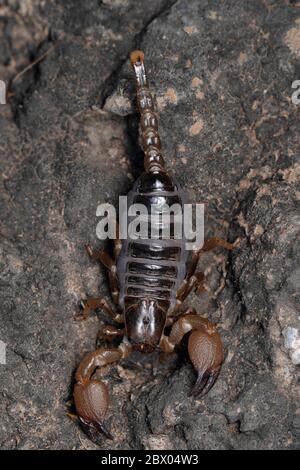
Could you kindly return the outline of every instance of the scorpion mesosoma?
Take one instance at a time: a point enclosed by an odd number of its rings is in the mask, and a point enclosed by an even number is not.
[[[165,352],[172,352],[186,334],[190,333],[188,341],[188,354],[198,376],[191,395],[202,397],[211,389],[217,379],[223,359],[223,349],[221,340],[215,326],[205,318],[198,315],[195,310],[190,308],[180,314],[182,303],[193,289],[199,294],[203,291],[204,273],[197,271],[197,264],[201,254],[218,246],[231,250],[235,246],[219,238],[207,239],[200,250],[188,252],[181,240],[170,239],[122,240],[118,238],[114,241],[114,260],[104,251],[96,251],[89,245],[85,246],[91,258],[98,260],[108,269],[112,298],[117,307],[115,312],[105,298],[92,298],[82,302],[82,312],[78,318],[87,318],[90,312],[97,309],[101,309],[123,328],[110,325],[105,325],[101,331],[102,338],[124,337],[119,346],[114,348],[100,348],[86,355],[80,364],[75,375],[74,401],[77,414],[82,425],[89,434],[103,432],[107,437],[112,438],[104,423],[109,401],[107,385],[95,375],[96,369],[117,362],[126,357],[133,351],[148,353],[158,350]],[[128,195],[128,206],[132,203],[142,203],[148,207],[157,205],[161,207],[162,202],[171,205],[175,202],[182,205],[185,199],[182,191],[167,172],[162,154],[156,113],[154,111],[154,102],[149,88],[144,66],[144,55],[142,51],[134,51],[130,56],[136,80],[138,108],[141,116],[140,122],[142,143],[144,154],[144,171],[135,183]],[[167,326],[171,328],[169,336],[164,334]]]

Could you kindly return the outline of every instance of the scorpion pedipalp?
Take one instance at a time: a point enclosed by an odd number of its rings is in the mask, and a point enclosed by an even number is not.
[[[96,369],[100,368],[112,363],[118,362],[129,354],[130,348],[127,344],[122,344],[117,348],[100,348],[86,355],[79,366],[75,375],[76,383],[74,389],[74,401],[77,414],[82,425],[86,432],[92,437],[100,431],[108,438],[113,439],[112,435],[107,429],[104,423],[109,403],[109,396],[106,384],[101,380],[94,376]]]
[[[196,382],[190,394],[199,398],[200,398],[207,394],[213,386],[218,377],[223,359],[223,349],[221,339],[219,334],[213,326],[214,331],[209,331],[197,330],[192,332],[189,338],[188,347],[189,356],[194,367],[198,375]]]
[[[223,358],[223,348],[220,336],[213,324],[206,319],[196,314],[195,309],[188,309],[187,313],[183,315],[173,324],[169,337],[164,336],[161,341],[160,348],[166,352],[172,351],[182,340],[185,334],[191,332],[188,342],[188,351],[190,359],[197,373],[197,379],[190,395],[202,397],[212,388],[219,374]]]
[[[104,421],[108,406],[109,400],[107,386],[100,380],[96,379],[92,379],[84,383],[76,383],[74,390],[74,399],[77,413],[81,424],[85,431],[90,435],[97,434],[97,430],[101,432],[109,439],[113,439],[111,434],[104,425]]]

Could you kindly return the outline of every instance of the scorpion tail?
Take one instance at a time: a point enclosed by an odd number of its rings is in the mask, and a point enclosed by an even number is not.
[[[157,116],[154,110],[154,101],[150,91],[144,65],[144,54],[141,50],[136,50],[131,53],[130,59],[135,73],[137,90],[137,102],[139,111],[141,115],[141,130],[142,146],[145,154],[144,161],[145,172],[154,173],[162,173],[166,172],[165,167],[165,163],[161,151],[161,143],[158,130],[158,123]]]

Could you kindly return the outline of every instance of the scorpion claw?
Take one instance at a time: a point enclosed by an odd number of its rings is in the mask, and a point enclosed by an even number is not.
[[[220,336],[213,325],[210,324],[206,331],[200,330],[193,331],[189,337],[188,348],[190,358],[192,363],[198,374],[196,382],[192,390],[191,395],[201,398],[208,393],[213,386],[218,377],[223,359],[223,349]]]
[[[103,423],[97,422],[89,422],[84,419],[80,417],[79,416],[79,420],[82,427],[84,431],[89,436],[90,436],[91,440],[95,442],[98,440],[98,433],[100,432],[105,435],[108,439],[113,440],[113,436],[112,435]]]
[[[107,438],[114,439],[105,426],[104,422],[109,403],[109,397],[107,385],[97,377],[96,370],[97,369],[119,361],[129,353],[129,349],[124,344],[119,348],[100,348],[86,355],[80,364],[75,374],[74,399],[75,408],[81,424],[84,429],[93,441],[97,443],[100,430]]]
[[[93,379],[80,383],[80,382],[75,385],[74,394],[74,400],[77,413],[81,424],[84,429],[91,437],[95,441],[98,433],[101,432],[110,439],[114,439],[109,431],[108,431],[103,423],[108,406],[109,399],[108,396],[108,391],[106,385],[101,381],[97,379]]]
[[[218,377],[220,370],[221,367],[218,367],[215,371],[210,370],[206,371],[203,373],[199,373],[195,384],[190,394],[190,396],[195,396],[193,397],[202,398],[208,393],[215,383]]]

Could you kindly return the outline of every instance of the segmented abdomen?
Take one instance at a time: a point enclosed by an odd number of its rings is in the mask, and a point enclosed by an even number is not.
[[[150,218],[151,212],[161,212],[162,205],[166,204],[170,207],[174,204],[179,204],[182,209],[183,201],[181,192],[168,175],[159,173],[158,174],[144,173],[136,182],[133,189],[128,195],[128,207],[132,204],[142,204],[148,209],[149,227],[148,239],[122,240],[122,248],[117,265],[120,288],[120,295],[119,302],[121,307],[137,301],[137,299],[147,299],[157,300],[166,311],[174,306],[176,298],[176,293],[178,288],[185,276],[186,270],[187,253],[185,249],[185,238],[178,239],[174,238],[174,223],[170,222],[170,239],[162,239],[162,224],[157,221],[155,229],[159,231],[160,240],[151,238],[151,228],[153,231],[153,222]]]

